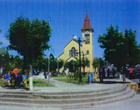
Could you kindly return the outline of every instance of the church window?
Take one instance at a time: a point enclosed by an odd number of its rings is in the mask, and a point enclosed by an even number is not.
[[[72,56],[76,56],[75,55],[76,52],[74,47],[72,47]]]
[[[85,37],[86,39],[85,44],[90,44],[90,38],[89,34],[86,34]]]
[[[87,54],[89,54],[89,50],[87,50]]]

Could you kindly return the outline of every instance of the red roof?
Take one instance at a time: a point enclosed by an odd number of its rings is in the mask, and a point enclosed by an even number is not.
[[[94,57],[94,61],[96,59],[100,59],[98,57]]]
[[[93,30],[90,23],[90,20],[87,13],[86,14],[86,18],[85,16],[84,24],[82,29],[92,29]]]

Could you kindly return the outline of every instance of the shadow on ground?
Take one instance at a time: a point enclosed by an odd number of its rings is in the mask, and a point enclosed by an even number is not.
[[[29,90],[29,88],[20,87],[18,88],[13,87],[9,86],[4,86],[6,87],[2,87],[2,88],[14,90],[17,89]]]
[[[105,84],[126,84],[131,82],[125,82],[121,81],[123,82],[111,81],[105,81],[101,82],[99,81],[95,81],[97,82],[92,82],[92,83]]]
[[[105,84],[123,84],[132,83],[130,82],[126,81],[128,82],[119,81],[117,77],[108,77],[110,78],[106,77],[103,79],[103,82],[100,82],[100,78],[99,81],[92,82],[92,83]],[[113,79],[114,79],[114,80],[113,81]],[[117,80],[118,80],[118,81],[117,82]]]

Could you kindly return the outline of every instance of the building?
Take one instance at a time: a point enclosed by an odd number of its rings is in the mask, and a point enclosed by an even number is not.
[[[91,28],[90,20],[87,12],[86,15],[86,16],[84,20],[83,28],[81,30],[82,34],[82,38],[86,40],[81,41],[83,42],[83,45],[80,45],[80,46],[81,51],[86,55],[84,55],[86,59],[87,57],[90,62],[89,65],[85,67],[85,72],[94,72],[94,67],[93,69],[92,63],[94,58],[93,49],[93,33],[94,31],[92,27]],[[68,62],[72,60],[74,60],[74,61],[78,59],[79,59],[79,54],[77,54],[77,50],[79,53],[79,43],[76,41],[78,40],[76,40],[72,38],[72,39],[64,48],[64,52],[60,55],[59,56],[57,59],[62,59],[66,62]],[[63,67],[59,70],[63,70],[65,68]],[[82,58],[82,53],[81,56]],[[82,70],[83,72],[83,67]]]

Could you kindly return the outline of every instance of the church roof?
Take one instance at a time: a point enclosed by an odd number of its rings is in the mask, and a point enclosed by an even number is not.
[[[84,24],[82,30],[85,29],[92,29],[93,30],[92,26],[91,28],[90,20],[87,12],[86,15],[86,16],[84,20]]]
[[[71,39],[73,40],[70,40],[69,42],[64,48],[72,41],[76,41],[74,42],[78,43],[79,46],[79,43],[75,40]],[[82,46],[81,43],[80,46]]]

